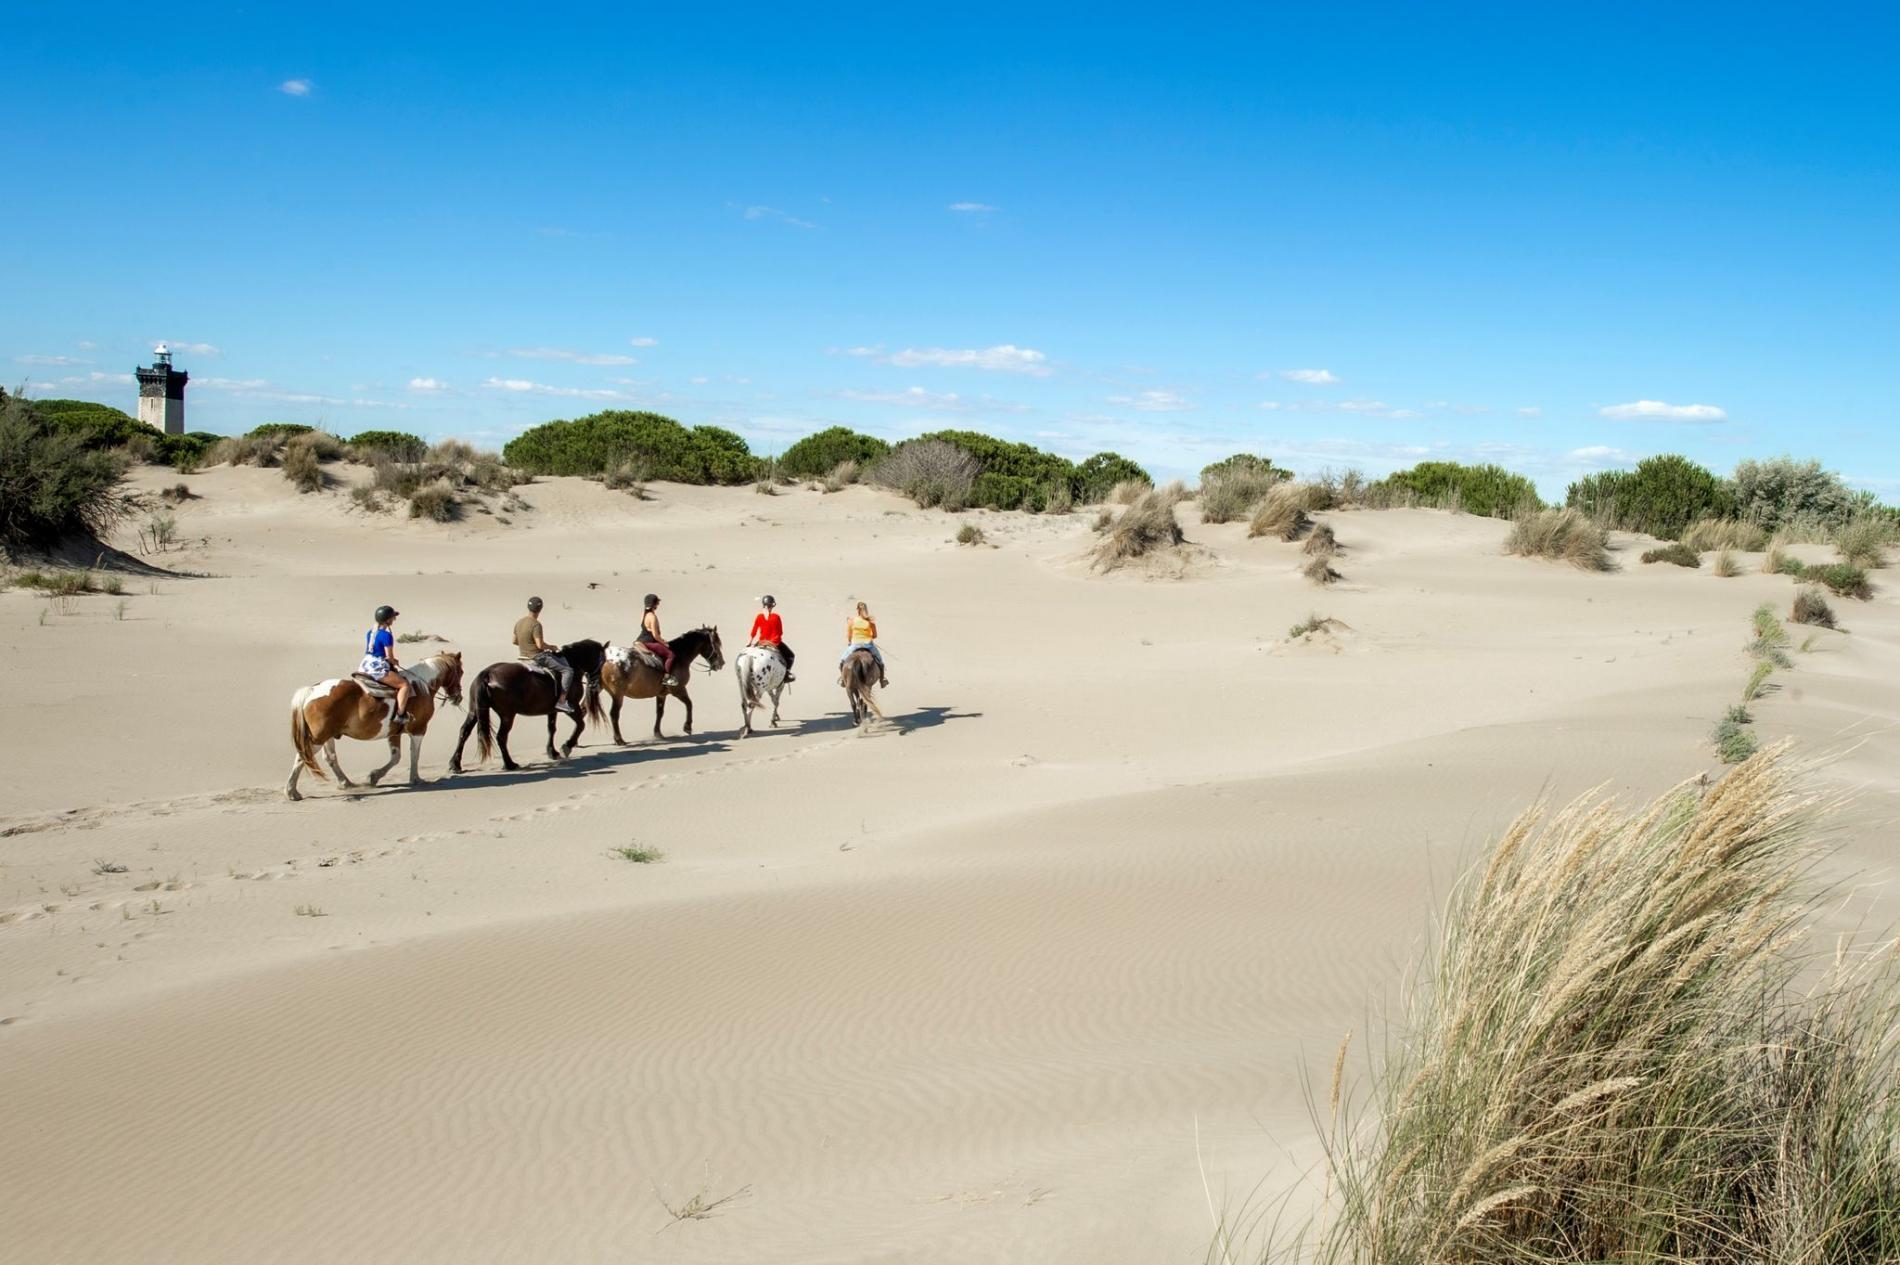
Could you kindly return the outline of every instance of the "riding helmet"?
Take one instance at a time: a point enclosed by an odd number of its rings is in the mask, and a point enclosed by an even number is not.
[[[644,605],[646,609],[652,609],[659,603],[660,599],[657,594],[649,593],[644,596]]]
[[[389,605],[382,605],[377,608],[374,615],[375,622],[382,623],[397,617],[400,613]]]
[[[764,596],[760,600],[761,604],[767,608],[774,608],[776,604],[775,598],[769,594]]]
[[[527,607],[531,612],[539,612],[543,607],[542,599],[537,596],[533,596],[528,600]]]

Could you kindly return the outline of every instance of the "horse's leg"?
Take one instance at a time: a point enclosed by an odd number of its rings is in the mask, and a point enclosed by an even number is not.
[[[656,707],[653,738],[658,739],[662,737],[661,726],[667,694],[667,689],[661,686],[655,696]]]
[[[468,739],[478,724],[477,709],[471,708],[460,729],[459,738],[448,767],[450,774],[457,775],[462,772],[461,758]]]
[[[610,710],[614,739],[617,745],[626,745],[620,726],[620,717],[624,696],[621,692],[615,692]]]
[[[775,727],[780,726],[779,705],[780,697],[783,687],[782,683],[771,692],[772,704],[771,724]]]
[[[421,745],[421,735],[411,734],[409,740],[410,763],[409,768],[409,781],[412,786],[419,783],[419,757]]]
[[[399,733],[392,733],[389,739],[389,757],[385,764],[372,772],[368,778],[370,785],[374,786],[378,785],[382,779],[400,760],[400,744],[401,738]]]
[[[551,710],[548,715],[546,754],[550,761],[558,761],[561,757],[557,751],[555,745],[556,726],[559,713]]]
[[[585,726],[585,720],[583,715],[576,715],[573,719],[575,728],[562,748],[563,757],[570,756],[581,736]]]
[[[356,784],[351,781],[343,771],[338,760],[336,744],[333,738],[323,744],[323,752],[326,762],[337,780],[340,787],[353,788]]]
[[[288,798],[293,801],[297,801],[303,798],[298,789],[299,778],[304,766],[301,756],[295,759],[286,784],[286,793]]]
[[[515,771],[520,767],[512,758],[507,745],[507,740],[515,719],[514,712],[498,712],[500,720],[496,733],[496,741],[502,755],[504,770]]]
[[[683,686],[677,688],[673,691],[686,707],[686,716],[683,733],[689,737],[693,732],[693,706],[691,698]]]

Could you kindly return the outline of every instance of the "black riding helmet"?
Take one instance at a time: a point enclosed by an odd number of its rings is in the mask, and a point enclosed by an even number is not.
[[[542,599],[537,596],[531,596],[527,603],[527,609],[532,612],[539,612],[543,607]]]
[[[768,609],[775,607],[776,603],[775,599],[772,595],[768,594],[759,599],[761,604]]]
[[[374,622],[379,624],[395,618],[399,615],[399,611],[388,605],[382,605],[377,608],[374,614]]]
[[[644,605],[645,609],[650,610],[657,606],[660,601],[659,595],[649,593],[644,596]]]

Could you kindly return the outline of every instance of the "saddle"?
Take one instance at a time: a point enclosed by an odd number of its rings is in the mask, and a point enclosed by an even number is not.
[[[381,700],[396,698],[396,691],[384,684],[379,680],[362,673],[358,672],[352,674],[354,680],[370,698]],[[410,684],[413,692],[420,688],[417,682],[405,672],[399,672]]]
[[[560,680],[558,672],[552,668],[542,664],[535,659],[517,659],[518,664],[525,670],[545,676],[558,687]]]

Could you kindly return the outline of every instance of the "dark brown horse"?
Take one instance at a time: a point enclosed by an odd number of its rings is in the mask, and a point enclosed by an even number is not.
[[[873,653],[866,649],[856,649],[847,656],[841,668],[844,683],[854,722],[862,726],[873,713],[880,720],[885,719],[875,697],[883,673]]]
[[[472,732],[478,735],[480,759],[485,762],[498,744],[506,770],[518,770],[506,742],[517,715],[548,716],[547,757],[556,762],[571,753],[585,727],[585,717],[600,722],[599,685],[604,645],[589,639],[561,646],[557,652],[576,670],[576,680],[567,700],[582,707],[586,717],[574,716],[575,729],[557,754],[554,742],[560,694],[558,682],[544,673],[516,660],[492,664],[477,674],[469,691],[468,717],[464,722],[448,771],[462,773],[461,755]],[[500,716],[499,730],[491,730],[490,710]]]
[[[622,647],[609,647],[601,678],[602,686],[613,698],[610,714],[616,744],[625,745],[619,722],[623,698],[655,698],[656,704],[653,738],[660,738],[666,697],[670,694],[680,699],[686,707],[685,735],[693,733],[693,703],[686,690],[692,659],[703,658],[711,671],[721,670],[726,663],[716,626],[704,626],[667,642],[674,655],[673,677],[680,683],[671,687],[663,686],[663,673],[643,661],[636,652]]]

